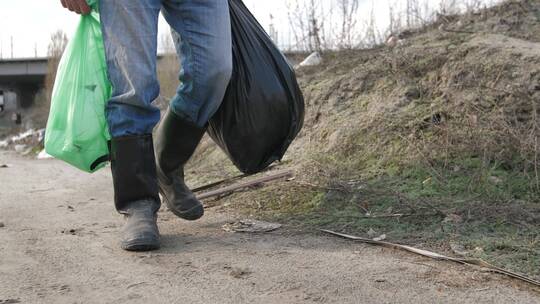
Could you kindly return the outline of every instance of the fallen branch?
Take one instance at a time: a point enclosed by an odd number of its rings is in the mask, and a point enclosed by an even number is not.
[[[194,193],[196,193],[216,187],[225,183],[231,182],[236,180],[244,178],[250,175],[246,174],[242,174],[233,177],[222,180],[209,184],[196,188],[191,191]]]
[[[375,219],[380,218],[393,218],[412,217],[416,217],[420,216],[422,217],[435,216],[442,215],[439,213],[410,213],[408,214],[389,214],[375,215],[371,215],[363,217],[364,218],[371,218]]]
[[[439,213],[398,213],[394,214],[367,214],[363,216],[351,215],[345,215],[341,216],[342,218],[361,219],[374,219],[393,218],[414,217],[420,217],[443,216]]]
[[[248,177],[252,175],[253,174],[242,174],[232,177],[228,178],[199,187],[192,189],[192,193],[196,193],[216,187],[225,183],[227,183]],[[270,166],[261,172],[263,172],[268,171],[276,167],[276,165],[272,165]]]
[[[259,184],[283,178],[292,176],[292,171],[285,171],[279,173],[255,179],[251,181],[226,187],[212,191],[207,192],[202,194],[196,197],[200,200],[208,198],[217,196],[242,189],[248,188]]]
[[[329,191],[345,192],[350,193],[351,191],[344,188],[334,187],[329,186],[325,186],[319,185],[304,181],[295,181],[296,184],[307,187]]]
[[[469,34],[474,34],[479,33],[474,31],[460,30],[456,30],[444,28],[442,28],[443,31],[448,32],[454,33]]]
[[[528,283],[540,287],[540,281],[512,272],[490,264],[480,259],[470,259],[449,257],[433,252],[405,245],[396,244],[383,241],[377,241],[370,239],[360,237],[336,232],[328,230],[320,230],[322,231],[337,236],[365,243],[375,245],[402,250],[433,259],[438,260],[450,261],[462,264],[482,267],[492,272],[502,274]]]

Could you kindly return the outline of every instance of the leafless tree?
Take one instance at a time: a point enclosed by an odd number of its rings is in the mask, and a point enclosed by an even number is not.
[[[293,48],[304,51],[319,51],[328,48],[329,39],[325,24],[328,22],[331,15],[333,6],[325,6],[323,0],[300,0],[296,1],[287,1],[289,23],[291,28],[291,31],[295,41]]]
[[[317,51],[329,49],[344,49],[370,47],[383,41],[386,36],[394,35],[408,28],[418,28],[433,22],[438,15],[449,15],[478,10],[487,4],[489,0],[441,0],[438,4],[434,4],[432,0],[393,0],[389,7],[389,24],[383,28],[378,28],[377,13],[374,4],[368,14],[361,14],[362,1],[356,0],[288,0],[287,4],[290,34],[288,38],[294,41],[288,45],[291,49],[303,51]],[[493,4],[501,0],[491,0],[488,4]]]
[[[34,105],[35,109],[30,116],[30,120],[38,126],[43,126],[46,124],[49,112],[52,94],[53,89],[58,67],[61,58],[68,43],[68,39],[66,35],[62,30],[58,30],[51,35],[50,41],[48,46],[47,55],[48,57],[47,72],[44,83],[44,87],[38,91],[34,98]]]
[[[279,34],[276,28],[274,21],[274,16],[271,14],[270,13],[269,35],[273,41],[276,45],[279,45]]]
[[[375,12],[374,6],[372,5],[370,12],[369,19],[365,22],[364,35],[362,43],[367,47],[371,47],[381,43],[382,42],[382,38],[376,23]]]
[[[459,13],[459,5],[458,0],[445,0],[440,2],[439,11],[440,14],[445,15],[451,15]]]
[[[308,46],[310,51],[322,51],[322,42],[323,38],[321,37],[323,24],[318,12],[320,4],[317,0],[309,0],[307,7],[308,21]]]
[[[465,10],[468,12],[472,11],[476,11],[482,8],[483,4],[484,3],[480,0],[464,0]]]
[[[394,35],[395,35],[400,32],[403,28],[403,16],[402,12],[397,9],[395,3],[389,3],[389,26],[387,30],[388,34],[387,36]]]
[[[47,53],[48,57],[48,61],[47,74],[45,80],[45,91],[47,99],[47,104],[50,104],[50,98],[51,98],[57,71],[60,60],[65,49],[67,45],[68,41],[67,35],[61,30],[58,30],[52,34]]]
[[[300,6],[298,2],[294,2],[288,1],[286,5],[287,5],[288,15],[290,34],[293,38],[294,44],[289,45],[290,49],[305,50],[304,45],[305,41],[304,37],[304,32],[306,27],[304,23],[303,14],[302,16]]]
[[[337,0],[337,6],[339,13],[341,21],[341,30],[338,36],[338,42],[337,44],[338,48],[350,49],[354,47],[357,43],[358,38],[357,35],[357,25],[358,21],[357,17],[359,5],[359,0]]]

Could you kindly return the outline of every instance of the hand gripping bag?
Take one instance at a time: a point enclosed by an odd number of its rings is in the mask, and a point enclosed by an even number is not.
[[[103,167],[108,158],[108,141],[110,137],[105,116],[105,105],[111,95],[111,85],[108,79],[103,40],[96,0],[89,1],[93,8],[92,14],[82,16],[74,37],[68,44],[59,64],[51,101],[51,107],[45,135],[45,148],[47,153],[72,165],[86,172],[94,172]]]
[[[304,100],[296,79],[294,70],[241,0],[229,0],[232,31],[233,63],[233,75],[222,104],[210,121],[208,133],[225,152],[240,171],[250,174],[260,172],[276,160],[280,160],[293,140],[302,128],[304,116]]]

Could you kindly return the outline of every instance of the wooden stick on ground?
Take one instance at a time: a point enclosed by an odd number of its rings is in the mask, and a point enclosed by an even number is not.
[[[480,259],[473,259],[455,258],[446,256],[433,252],[416,248],[411,246],[396,244],[388,242],[374,240],[351,235],[344,234],[328,230],[320,230],[322,231],[337,236],[365,243],[370,244],[407,251],[419,255],[437,260],[441,260],[450,261],[462,264],[479,266],[488,269],[489,271],[505,275],[531,284],[540,287],[540,282],[531,278],[504,269],[490,264]]]
[[[248,188],[259,184],[264,183],[283,178],[292,176],[292,171],[285,171],[255,179],[251,181],[230,186],[200,194],[197,198],[201,200],[208,198],[217,196],[238,190]]]
[[[225,183],[228,183],[236,180],[245,178],[254,175],[252,174],[241,174],[236,176],[228,178],[205,185],[192,189],[192,193],[196,193],[216,187]],[[259,173],[263,173],[272,169],[278,165],[274,164],[268,167]]]
[[[225,183],[231,182],[236,180],[244,178],[249,176],[251,175],[246,174],[242,174],[233,177],[222,180],[193,189],[192,192],[195,193],[202,192],[202,191],[216,187]]]

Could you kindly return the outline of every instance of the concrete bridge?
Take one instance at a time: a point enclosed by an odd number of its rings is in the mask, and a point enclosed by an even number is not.
[[[47,58],[25,58],[21,59],[0,59],[0,95],[3,95],[5,111],[14,111],[21,108],[26,108],[31,106],[36,94],[44,85],[45,77],[47,73]]]
[[[44,86],[48,63],[48,58],[21,58],[17,59],[0,59],[0,101],[3,100],[4,106],[4,113],[17,111],[32,106],[36,93]],[[291,61],[295,63],[305,57],[305,54],[297,53],[288,53],[287,56]],[[158,55],[158,61],[165,57],[162,55]]]

